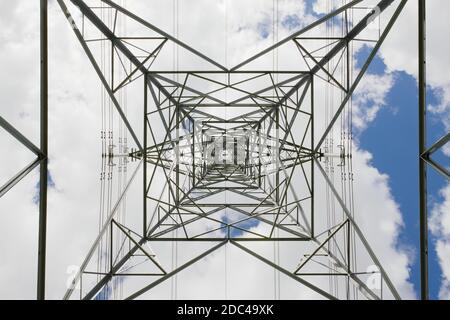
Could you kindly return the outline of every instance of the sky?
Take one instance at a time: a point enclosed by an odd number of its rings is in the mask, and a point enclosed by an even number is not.
[[[359,136],[361,146],[373,154],[373,165],[381,171],[389,176],[389,183],[393,195],[403,214],[405,225],[400,237],[399,245],[409,247],[417,253],[412,268],[411,279],[414,279],[415,286],[419,287],[420,273],[417,252],[419,236],[419,226],[417,218],[418,206],[418,201],[411,201],[412,195],[418,194],[418,183],[412,183],[418,181],[417,162],[414,157],[418,152],[417,141],[410,138],[419,136],[417,127],[418,115],[414,110],[404,107],[417,104],[417,98],[415,94],[417,87],[415,79],[404,72],[396,72],[394,75],[395,81],[386,98],[387,106],[378,112],[376,121]],[[438,298],[441,280],[435,275],[440,273],[436,251],[432,250],[430,260],[430,289],[432,298]],[[429,192],[433,202],[438,201],[436,194],[439,198],[439,190],[445,187],[445,182],[442,178],[431,175]],[[369,72],[376,74],[381,74],[385,72],[385,66],[382,60],[378,58]],[[433,126],[430,131],[434,137],[446,131],[438,126]],[[429,90],[428,95],[429,102],[437,98]],[[433,241],[437,240],[433,237]]]
[[[370,69],[355,97],[355,161],[361,175],[358,182],[360,207],[365,209],[361,225],[373,223],[371,214],[379,214],[389,225],[388,229],[367,228],[369,239],[376,240],[380,231],[386,236],[374,246],[383,261],[396,261],[394,280],[404,297],[417,299],[419,286],[417,140],[417,88],[416,31],[410,27],[417,14],[414,1],[410,1]],[[99,84],[93,71],[53,0],[50,13],[51,82],[50,99],[52,112],[50,116],[51,150],[56,150],[50,155],[49,232],[49,278],[48,295],[54,299],[62,296],[68,265],[77,264],[84,256],[97,230],[94,207],[98,205],[98,140],[91,138],[98,135]],[[5,72],[0,76],[2,115],[29,135],[33,141],[38,141],[37,103],[38,99],[38,41],[37,18],[33,13],[34,7],[28,1],[22,0],[13,3],[1,3],[0,38],[4,40],[0,46],[0,60]],[[197,48],[224,61],[242,61],[241,55],[246,56],[272,43],[271,14],[273,1],[265,1],[252,16],[245,15],[255,9],[251,1],[239,3],[229,0],[228,25],[230,32],[228,56],[224,57],[222,47],[214,42],[215,36],[224,37],[223,26],[224,2],[195,1],[189,6],[182,5],[181,17],[190,30],[183,29],[180,36]],[[15,243],[13,248],[5,241],[0,242],[0,284],[0,298],[34,298],[37,221],[36,190],[37,175],[35,171],[0,201],[0,212],[17,213],[0,215],[1,229],[6,238]],[[430,169],[430,286],[432,298],[450,299],[450,185]],[[446,19],[428,19],[429,143],[444,135],[450,129],[450,75],[440,70],[450,67],[439,34],[450,24]],[[312,21],[323,13],[325,1],[309,1],[305,4],[280,0],[281,33],[287,35],[301,24]],[[0,138],[5,147],[14,151],[4,157],[10,165],[0,168],[0,176],[3,182],[31,159],[26,151],[17,146],[3,131]],[[206,267],[193,268],[193,273],[214,276],[221,263],[222,255],[210,258]],[[242,281],[242,275],[229,272],[229,296],[248,297],[256,290],[249,288],[233,294],[231,286]],[[157,11],[142,13],[157,25],[171,32],[173,25]],[[450,5],[447,0],[429,2],[428,15],[438,17]],[[215,289],[199,284],[196,292],[184,292],[195,297],[213,293]],[[355,56],[357,69],[371,48],[362,47]],[[128,202],[139,201],[139,187],[131,190]],[[436,157],[448,167],[449,148]],[[198,33],[205,23],[212,28],[199,40]],[[227,259],[242,259],[236,252],[229,250]],[[192,277],[182,279],[184,288],[196,281]],[[171,5],[158,8],[167,14],[171,13]],[[208,17],[203,14],[205,6],[212,12]],[[140,123],[137,116],[129,115],[135,124]],[[84,170],[87,163],[97,164],[89,170]],[[20,284],[9,290],[4,289],[13,283]],[[264,276],[253,275],[256,282]],[[243,52],[232,49],[241,47]]]

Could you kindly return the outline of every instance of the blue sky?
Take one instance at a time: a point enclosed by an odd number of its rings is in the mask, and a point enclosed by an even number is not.
[[[360,147],[373,155],[372,163],[375,168],[389,176],[389,185],[395,201],[400,207],[404,222],[404,227],[401,232],[399,246],[412,252],[414,258],[411,271],[411,280],[419,298],[420,285],[419,234],[418,163],[418,97],[417,82],[414,77],[404,72],[394,72],[394,84],[386,98],[386,106],[379,111],[375,120],[369,124],[368,128],[362,131],[358,136]],[[442,274],[435,249],[435,239],[430,232],[429,247],[429,268],[430,298],[438,299],[442,278]],[[446,184],[446,180],[429,167],[428,171],[429,215],[434,204],[444,201],[438,193]],[[428,112],[428,145],[430,146],[446,133],[442,121]],[[376,56],[367,73],[382,75],[386,73],[386,66],[381,58]],[[361,67],[370,52],[370,48],[364,47],[357,55],[357,66]],[[427,103],[433,105],[439,104],[438,92],[428,89],[427,96]],[[441,153],[436,154],[433,158],[446,166],[450,165],[450,160]],[[319,17],[313,10],[313,4],[316,0],[307,0],[306,4],[307,12]]]
[[[370,151],[373,156],[373,165],[381,172],[390,176],[389,182],[392,193],[401,210],[405,225],[402,231],[399,245],[414,250],[414,259],[412,267],[411,278],[417,293],[420,287],[419,247],[418,196],[418,99],[417,82],[413,77],[403,72],[394,72],[395,83],[386,99],[386,106],[379,111],[375,120],[358,137],[361,148]],[[430,237],[430,296],[437,300],[441,281],[441,272],[434,247],[434,239]],[[429,204],[431,212],[432,204],[439,200],[439,190],[445,186],[445,180],[439,176],[429,168]],[[442,123],[429,114],[428,123],[428,139],[431,143],[444,135],[445,131]],[[385,66],[382,60],[377,57],[367,72],[374,74],[384,74]],[[437,98],[432,90],[428,90],[428,103],[433,104],[437,102]],[[369,49],[365,48],[360,53],[360,60],[367,55]]]

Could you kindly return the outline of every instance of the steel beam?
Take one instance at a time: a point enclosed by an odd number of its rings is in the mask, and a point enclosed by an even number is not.
[[[147,150],[147,138],[148,132],[147,126],[149,125],[147,119],[148,121],[148,78],[146,74],[144,76],[144,101],[143,124],[143,148],[142,152],[143,166],[143,232],[142,236],[145,237],[147,233]]]
[[[361,0],[355,0],[337,9],[321,18],[315,22],[311,24],[299,31],[287,37],[275,44],[262,51],[241,63],[230,69],[230,71],[235,71],[241,68],[251,62],[273,50],[282,45],[292,40],[301,35],[338,15],[348,9],[363,1]]]
[[[128,297],[128,299],[134,299],[171,277],[233,239],[231,243],[274,268],[330,299],[336,298],[331,294],[314,286],[294,273],[283,268],[279,264],[272,263],[252,250],[239,244],[238,241],[305,241],[306,240],[318,243],[319,247],[313,252],[313,257],[318,251],[325,250],[324,244],[319,244],[307,222],[305,227],[297,225],[308,232],[308,237],[282,225],[283,222],[295,208],[288,211],[288,192],[290,187],[299,209],[306,223],[307,220],[299,200],[292,185],[290,184],[295,168],[300,165],[312,198],[315,186],[310,187],[302,164],[306,158],[311,161],[311,185],[314,179],[314,164],[316,163],[348,219],[327,239],[330,239],[347,223],[353,227],[375,263],[380,267],[382,274],[396,299],[399,296],[368,244],[340,196],[315,158],[321,156],[316,152],[323,140],[320,141],[316,149],[314,143],[314,123],[312,118],[308,124],[301,144],[287,142],[289,135],[294,139],[291,132],[298,112],[301,112],[300,107],[311,85],[311,114],[307,115],[314,118],[313,76],[338,55],[346,52],[348,57],[348,46],[366,27],[372,15],[378,12],[375,10],[368,14],[350,29],[345,37],[338,39],[337,44],[320,61],[313,58],[315,65],[310,72],[298,74],[294,77],[276,84],[272,77],[276,72],[268,72],[272,80],[272,86],[256,92],[248,92],[236,87],[239,83],[230,84],[230,78],[228,78],[228,85],[195,74],[203,72],[187,71],[184,83],[169,79],[160,73],[150,72],[104,22],[99,18],[85,0],[70,0],[113,45],[120,52],[124,54],[136,68],[133,74],[139,70],[144,74],[144,142],[143,148],[121,111],[120,107],[114,96],[114,90],[110,88],[95,61],[80,31],[75,27],[76,34],[120,114],[140,149],[133,156],[144,161],[143,179],[143,205],[144,205],[143,234],[138,241],[131,239],[134,244],[114,266],[111,260],[111,269],[89,290],[84,299],[93,299],[146,241],[220,241],[221,243],[175,269]],[[258,132],[267,130],[267,139],[274,139],[268,135],[274,125],[284,131],[284,138],[280,139],[277,130],[276,142],[279,150],[284,151],[284,159],[278,153],[277,170],[266,170],[263,176],[260,171],[258,176],[253,171],[258,164],[252,162],[249,166],[248,161],[245,166],[215,166],[208,163],[208,167],[202,168],[201,176],[196,179],[195,143],[191,145],[192,161],[178,162],[175,164],[168,160],[164,154],[172,147],[185,143],[189,135],[180,137],[180,123],[186,118],[203,120],[205,126],[225,131],[225,134],[230,134],[230,128],[227,130],[210,124],[229,124],[258,125]],[[231,74],[250,71],[240,71],[239,68],[303,33],[349,9],[363,0],[352,1],[325,16],[316,22],[238,65],[230,71],[111,1],[100,0],[110,5],[116,14],[121,13],[165,37],[162,47],[168,39],[197,55],[222,70],[213,72],[226,74],[230,77]],[[252,99],[255,106],[261,109],[229,120],[220,118],[197,109],[197,106],[203,107],[202,100],[195,107],[188,107],[188,102],[195,102],[201,98],[208,98],[221,107],[235,106],[241,101]],[[148,123],[148,91],[149,89],[157,110],[152,112],[159,112],[166,134],[163,143],[157,143],[151,125]],[[169,185],[169,201],[160,197],[158,200],[147,193],[155,175],[156,168],[160,162],[167,183]],[[259,204],[250,203],[197,203],[197,201],[221,192],[230,191],[259,202]],[[388,24],[363,70],[351,88],[348,83],[344,91],[348,94],[345,99],[349,100],[360,79],[407,1],[402,0]],[[247,219],[256,219],[272,226],[269,238],[241,228],[236,225]],[[194,236],[188,236],[185,226],[204,218],[219,223],[220,227]],[[203,93],[187,86],[188,76],[192,75],[225,87],[214,91]],[[226,223],[211,216],[215,212],[227,208],[248,216],[244,219],[233,223]],[[111,212],[93,246],[91,248],[75,281],[78,281],[97,246],[99,239],[115,221],[113,219],[115,208]],[[231,88],[247,95],[230,103],[209,96],[225,88]],[[355,281],[363,295],[366,292],[376,299],[378,297],[363,286],[354,274],[352,275],[348,258],[348,266],[330,253],[327,253],[331,259],[340,263],[338,264],[349,272],[346,275]],[[240,231],[249,232],[261,238],[240,238],[229,233],[233,228]],[[147,218],[146,200],[150,199],[158,203],[149,222]],[[184,227],[186,238],[174,237],[161,238],[169,232]],[[244,191],[239,191],[242,187],[207,187],[219,182],[232,182],[245,186]],[[228,229],[227,237],[223,239],[204,236],[220,229]],[[248,187],[255,186],[258,178],[262,194],[244,194]],[[154,233],[168,217],[175,222],[175,226]],[[288,232],[297,238],[277,236],[270,239],[275,228]],[[382,12],[394,2],[394,0],[378,0],[378,9]],[[180,182],[191,177],[194,179],[191,188],[185,192]],[[311,127],[311,149],[303,148],[308,129]],[[347,102],[343,102],[327,130],[335,123]],[[294,115],[288,119],[288,100],[295,104]],[[175,106],[174,112],[169,109],[169,117],[163,116],[164,109],[171,108],[163,106],[168,102]],[[73,26],[73,21],[62,0],[58,0],[66,16]],[[160,204],[169,206],[168,211],[162,207],[160,209],[165,212],[164,217],[160,220],[160,212],[155,212]],[[260,207],[270,206],[270,210],[279,210],[276,214],[266,210],[254,213]],[[272,222],[262,217],[263,214],[271,214],[277,218]],[[147,160],[149,166],[155,165],[151,176],[147,177]],[[191,192],[196,189],[210,191],[199,196]],[[276,198],[276,208],[274,203],[266,202],[274,192]],[[195,215],[195,218],[183,221],[182,215]],[[150,147],[147,146],[149,133],[155,145]],[[273,88],[276,94],[272,97],[264,92]],[[286,178],[280,183],[280,165]],[[123,232],[131,230],[119,224],[117,225]],[[298,94],[303,84],[305,87],[299,101]],[[158,220],[154,226],[152,223],[156,213],[158,213]],[[173,86],[177,88],[171,94],[167,88]],[[176,139],[172,139],[171,131],[176,130]],[[73,289],[67,291],[65,298],[69,298]],[[207,212],[201,208],[213,207],[214,209]],[[170,178],[175,168],[176,177],[173,180]],[[118,201],[119,204],[129,185],[125,189]],[[174,215],[179,214],[180,222],[174,219]],[[313,228],[314,215],[311,216],[311,228]],[[288,175],[286,169],[292,167],[292,172]],[[272,108],[266,112],[262,105]],[[271,183],[272,176],[276,186],[275,189]],[[250,117],[254,112],[261,117]],[[278,221],[281,210],[286,210]],[[176,196],[172,189],[173,184],[176,188]],[[260,105],[257,100],[263,100],[264,104]],[[191,137],[196,140],[195,130]],[[191,96],[183,90],[194,93]],[[290,90],[281,88],[283,84]],[[177,75],[183,72],[170,72]],[[161,95],[167,97],[162,101]],[[263,166],[274,163],[270,161]],[[258,163],[261,171],[261,161]],[[294,94],[297,94],[294,103]],[[263,186],[260,179],[263,177]],[[322,138],[325,139],[327,131]],[[286,107],[286,112],[281,108]],[[261,158],[261,150],[258,155]],[[198,211],[189,207],[195,207]]]
[[[423,154],[421,155],[427,157],[432,155],[434,153],[439,150],[450,141],[450,133],[447,133],[445,136],[440,139],[433,145]]]
[[[4,195],[19,182],[30,172],[37,166],[40,164],[41,160],[37,158],[26,167],[19,172],[2,186],[0,188],[0,198]]]
[[[429,165],[434,169],[440,174],[444,177],[450,180],[450,174],[449,170],[437,162],[430,158],[426,158],[421,161],[423,161]]]
[[[306,287],[316,292],[326,298],[330,300],[337,300],[336,296],[331,295],[327,292],[315,286],[309,282],[303,279],[291,272],[283,268],[269,260],[257,254],[253,251],[235,241],[231,240],[230,242],[237,247],[247,253],[258,259],[263,262],[282,273],[296,281],[300,283]]]
[[[355,220],[334,186],[332,182],[321,165],[318,160],[314,158],[314,162],[324,178],[326,182],[345,214],[347,219],[350,221],[355,231],[368,253],[370,257],[380,270],[380,271],[384,278],[388,287],[391,291],[396,300],[400,300],[401,298],[397,291],[397,290],[383,267],[368,242]]]
[[[83,36],[73,20],[73,18],[65,4],[64,0],[57,0],[62,10],[69,22],[76,36],[84,50],[96,72],[109,96],[112,102],[131,135],[139,150],[142,150],[142,146],[121,107],[115,96],[112,88],[103,74],[86,42],[83,37]],[[81,2],[86,8],[87,12],[82,13],[89,17],[92,15],[95,19],[99,20],[85,4]],[[117,46],[120,44],[122,46],[119,48],[125,48],[126,51],[128,51],[121,41],[114,41],[115,37],[113,34],[113,38],[111,38],[112,43]],[[134,57],[135,58],[131,61],[137,66],[141,65],[138,59]],[[108,27],[101,24],[98,28],[103,31],[103,29]],[[106,36],[109,34],[105,34]]]
[[[65,300],[69,299],[76,285],[80,279],[82,273],[85,269],[89,263],[97,247],[103,236],[108,230],[112,221],[120,206],[129,188],[137,175],[139,169],[142,163],[142,160],[138,165],[127,183],[127,184],[106,218],[105,222],[95,240],[82,264],[79,271],[75,276],[72,282],[71,286],[66,292],[63,299]],[[135,252],[138,248],[136,245],[134,248]]]
[[[42,159],[40,166],[39,199],[39,223],[38,246],[38,259],[37,282],[37,300],[45,300],[46,249],[47,212],[47,197],[48,163],[47,155],[48,153],[48,0],[40,0],[40,53],[41,59],[40,64],[41,68],[40,107],[40,151]]]
[[[419,0],[418,5],[419,9],[418,24],[419,31],[418,36],[418,58],[419,64],[418,69],[419,79],[418,77],[419,103],[419,190],[419,203],[420,211],[419,215],[420,227],[420,256],[421,290],[421,300],[428,300],[429,296],[428,279],[428,214],[427,191],[427,164],[425,160],[422,156],[426,149],[426,141],[427,137],[426,126],[426,7],[425,0]]]
[[[388,35],[391,29],[395,23],[398,17],[406,4],[407,0],[402,0],[386,27],[380,38],[372,50],[370,54],[354,82],[344,98],[334,116],[325,131],[314,150],[318,152],[323,143],[333,127],[358,86],[363,77],[384,41]],[[387,7],[386,4],[387,2],[384,2],[384,6],[379,8],[384,11]],[[370,18],[370,14],[367,18],[361,22],[365,24]],[[388,1],[389,5],[391,5],[393,1]],[[378,5],[380,6],[383,1]]]
[[[0,115],[0,126],[30,150],[39,157],[43,158],[43,156],[40,149],[21,133],[16,129],[2,117]]]
[[[195,55],[203,59],[209,63],[215,66],[223,71],[228,71],[228,69],[216,62],[210,58],[172,36],[153,25],[141,18],[122,7],[114,2],[109,0],[100,0],[103,2],[125,15],[146,27],[163,36],[172,41],[181,47],[189,51]],[[76,4],[85,1],[80,1],[72,1]]]

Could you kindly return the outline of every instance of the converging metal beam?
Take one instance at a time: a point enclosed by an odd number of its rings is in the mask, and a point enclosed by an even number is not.
[[[349,220],[353,227],[360,240],[366,249],[370,257],[380,270],[380,272],[383,276],[387,286],[389,288],[395,299],[402,300],[397,290],[383,267],[365,237],[363,233],[359,227],[345,203],[340,196],[334,185],[321,165],[318,160],[314,157],[314,161],[317,167],[324,178],[331,191],[341,207],[345,214],[348,220]]]
[[[131,135],[139,150],[142,150],[142,146],[137,136],[122,109],[113,92],[112,88],[103,74],[85,40],[68,9],[63,0],[57,0],[62,10],[69,22],[76,36],[83,48],[90,61],[102,83],[116,109]],[[84,5],[87,12],[81,12],[88,17],[92,16],[98,19],[86,5],[82,2],[80,3]],[[139,59],[138,61],[135,57],[133,61],[136,66],[140,65]],[[99,30],[103,30],[107,26],[102,25],[98,26]],[[123,46],[123,42],[119,42],[122,46]],[[78,3],[73,3],[76,5]],[[116,45],[118,43],[113,43]]]
[[[201,58],[220,69],[227,72],[228,70],[226,67],[220,64],[203,54],[182,42],[181,41],[165,32],[153,25],[127,10],[112,1],[106,0],[100,0],[118,11],[155,32],[168,39],[197,56]],[[73,1],[75,4],[81,1]]]

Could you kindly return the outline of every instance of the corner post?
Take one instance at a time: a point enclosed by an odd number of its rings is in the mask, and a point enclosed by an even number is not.
[[[41,72],[40,79],[41,83],[40,94],[40,147],[41,155],[39,191],[39,223],[38,246],[38,264],[37,287],[37,300],[45,300],[45,282],[46,260],[46,240],[47,218],[47,188],[48,166],[48,160],[47,156],[48,152],[48,0],[40,0],[40,58]]]

